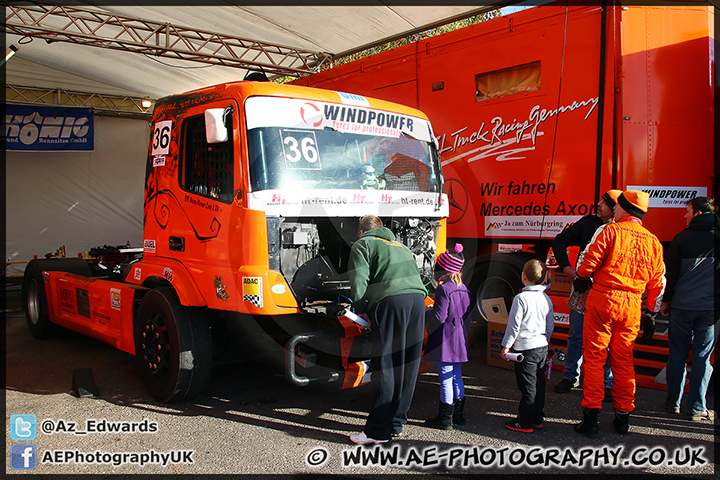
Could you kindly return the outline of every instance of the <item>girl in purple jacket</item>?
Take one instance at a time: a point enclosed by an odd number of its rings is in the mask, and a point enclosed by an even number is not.
[[[436,362],[441,386],[439,411],[437,416],[425,421],[426,426],[450,431],[453,424],[461,425],[466,423],[463,413],[465,403],[461,364],[468,361],[468,330],[471,312],[471,294],[462,281],[461,271],[464,263],[463,248],[462,244],[456,244],[453,252],[447,251],[439,256],[435,268],[435,277],[438,281],[432,310],[426,313],[426,323],[429,335],[424,356],[426,360]]]

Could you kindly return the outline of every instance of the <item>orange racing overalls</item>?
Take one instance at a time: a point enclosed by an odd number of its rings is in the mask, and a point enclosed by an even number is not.
[[[613,406],[618,412],[631,412],[634,408],[636,384],[633,357],[633,351],[640,324],[642,295],[647,290],[646,306],[652,312],[658,312],[665,284],[662,246],[656,236],[642,226],[642,221],[636,217],[628,216],[616,223],[607,225],[588,248],[586,255],[577,270],[577,275],[585,278],[593,276],[593,284],[587,299],[583,330],[584,378],[582,408],[601,409],[604,393],[603,367],[610,347],[610,365],[614,376],[612,392]]]

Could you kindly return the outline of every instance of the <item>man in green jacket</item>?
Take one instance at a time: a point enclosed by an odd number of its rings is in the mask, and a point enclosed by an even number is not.
[[[424,332],[424,299],[427,293],[420,277],[414,256],[407,247],[396,241],[392,231],[384,227],[380,218],[369,214],[361,219],[359,227],[359,239],[352,246],[349,263],[349,275],[351,287],[351,296],[356,313],[370,321],[372,343],[371,380],[376,397],[362,432],[349,436],[352,442],[360,445],[385,443],[393,436],[401,435],[403,426],[406,422],[419,370]]]

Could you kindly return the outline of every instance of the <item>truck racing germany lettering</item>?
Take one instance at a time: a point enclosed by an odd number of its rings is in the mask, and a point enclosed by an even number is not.
[[[458,149],[468,144],[472,145],[480,141],[484,143],[481,147],[474,149],[442,162],[443,166],[465,157],[477,154],[467,159],[467,163],[495,155],[497,161],[501,161],[522,159],[526,157],[516,155],[521,152],[534,150],[537,138],[545,133],[538,130],[541,124],[554,116],[590,106],[583,120],[587,120],[599,102],[599,98],[595,97],[584,101],[574,101],[570,104],[549,110],[536,105],[531,109],[526,120],[519,122],[515,119],[508,124],[502,116],[494,117],[491,121],[492,127],[486,128],[486,123],[482,122],[480,128],[467,136],[460,135],[470,127],[466,126],[450,134],[452,138],[452,145],[446,146],[446,133],[438,137],[440,155],[449,151],[456,154]],[[532,145],[517,148],[501,149],[505,147],[509,147],[514,144],[519,144],[524,140],[532,140]],[[507,138],[512,133],[513,137]]]

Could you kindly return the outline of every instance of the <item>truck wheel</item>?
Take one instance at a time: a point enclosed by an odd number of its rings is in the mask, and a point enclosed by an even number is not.
[[[508,314],[512,303],[513,297],[524,287],[521,278],[521,270],[509,264],[492,262],[481,265],[473,276],[473,280],[470,289],[475,298],[473,311],[473,315],[478,321],[482,320],[483,323],[487,321],[488,315],[481,301],[500,297],[504,299]]]
[[[171,402],[192,398],[202,392],[208,384],[212,363],[212,345],[209,324],[202,310],[182,306],[174,290],[168,286],[151,290],[142,298],[134,327],[135,351],[144,384],[151,395],[156,399],[163,402]]]
[[[24,275],[22,290],[22,299],[28,327],[32,336],[39,339],[49,337],[55,334],[59,331],[59,327],[51,323],[49,319],[48,309],[45,289],[41,271],[36,266],[31,263],[26,268]]]

